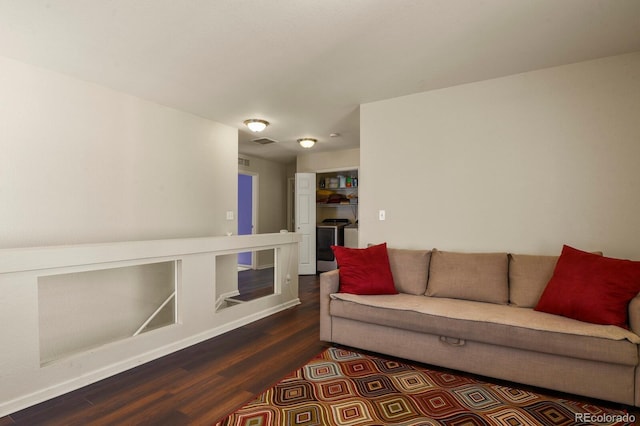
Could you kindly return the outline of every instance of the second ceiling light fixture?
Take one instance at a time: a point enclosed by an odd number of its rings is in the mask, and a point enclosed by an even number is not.
[[[301,138],[296,141],[304,148],[310,148],[314,146],[317,141],[317,139],[311,138]]]

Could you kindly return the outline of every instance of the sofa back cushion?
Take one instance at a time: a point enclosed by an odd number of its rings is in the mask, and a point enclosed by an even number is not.
[[[430,250],[416,250],[388,248],[388,257],[396,289],[400,292],[415,295],[424,295],[427,285],[431,252]]]
[[[510,303],[519,307],[532,308],[536,306],[543,292],[553,275],[559,256],[539,255],[509,254],[509,295]],[[591,253],[600,256],[604,254],[600,251],[592,251]]]
[[[425,296],[443,297],[501,304],[508,304],[508,253],[462,253],[441,251],[434,249],[431,254],[428,285]]]
[[[553,275],[554,270],[559,256],[509,254],[509,295],[510,303],[516,306],[526,308],[531,308],[535,307],[547,284]]]

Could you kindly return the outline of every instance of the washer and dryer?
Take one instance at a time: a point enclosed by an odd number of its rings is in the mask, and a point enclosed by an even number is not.
[[[316,245],[317,267],[318,273],[337,269],[337,263],[331,247],[333,245],[344,246],[344,235],[345,227],[351,224],[349,219],[343,219],[326,219],[317,225],[316,234]]]

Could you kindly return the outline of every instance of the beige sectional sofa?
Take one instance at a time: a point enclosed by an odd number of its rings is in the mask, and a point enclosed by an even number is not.
[[[388,249],[389,261],[398,295],[358,295],[339,292],[339,270],[320,274],[320,336],[321,340],[477,374],[631,405],[640,406],[640,376],[638,372],[640,333],[640,298],[636,297],[629,305],[630,330],[616,326],[598,325],[533,310],[552,274],[558,257],[499,253],[459,253],[440,251]]]

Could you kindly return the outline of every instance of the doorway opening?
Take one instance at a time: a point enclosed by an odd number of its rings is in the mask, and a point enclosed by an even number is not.
[[[238,235],[247,235],[257,233],[256,221],[257,215],[257,205],[258,175],[248,172],[240,172],[238,175]],[[239,270],[256,269],[256,258],[255,253],[251,252],[238,253],[238,266]]]

